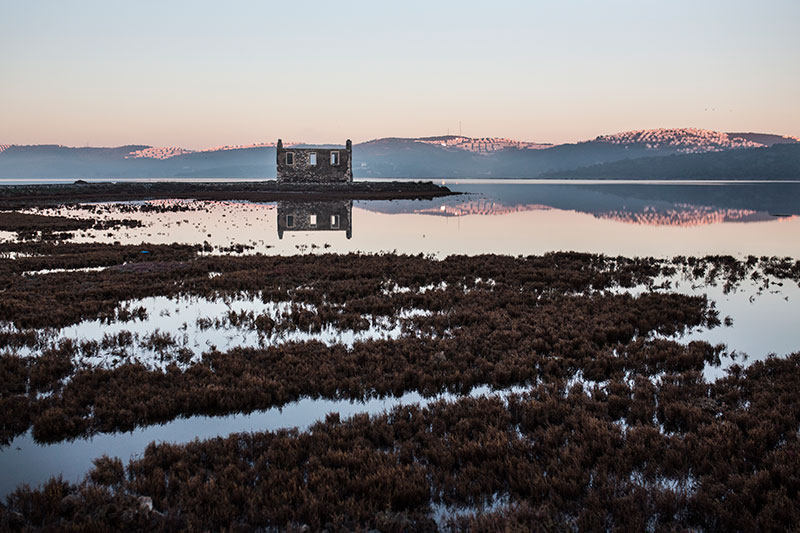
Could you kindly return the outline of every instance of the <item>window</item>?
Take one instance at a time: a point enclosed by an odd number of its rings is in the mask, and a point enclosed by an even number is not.
[[[330,154],[330,165],[335,166],[339,165],[339,152],[337,151],[332,151]]]
[[[331,228],[338,228],[339,226],[340,220],[340,216],[337,214],[333,214],[335,215],[331,215]]]
[[[294,226],[294,215],[286,215],[286,224],[287,228],[293,228]]]
[[[285,155],[285,161],[287,165],[294,165],[294,153],[292,152],[287,152]]]
[[[309,154],[309,165],[312,166],[316,166],[317,164],[317,154],[313,152]]]
[[[309,222],[311,227],[316,227],[317,223],[317,216],[316,214],[312,214],[311,213]]]

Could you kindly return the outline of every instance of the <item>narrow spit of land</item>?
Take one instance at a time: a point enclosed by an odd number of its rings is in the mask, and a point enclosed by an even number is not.
[[[389,254],[276,257],[206,256],[193,246],[150,246],[144,255],[138,246],[36,243],[0,244],[1,408],[4,438],[32,429],[35,439],[50,442],[98,432],[122,430],[194,414],[231,413],[281,405],[301,397],[361,399],[413,391],[466,393],[477,385],[528,387],[525,393],[397,408],[386,414],[341,420],[335,414],[308,429],[235,435],[182,445],[153,444],[127,465],[117,458],[100,457],[83,483],[52,479],[40,488],[19,487],[0,508],[0,529],[236,529],[339,530],[532,529],[735,530],[792,529],[800,523],[800,442],[796,431],[800,413],[800,353],[733,368],[725,377],[708,383],[701,372],[704,365],[717,364],[724,348],[703,342],[683,343],[671,336],[694,327],[720,324],[715,308],[706,298],[646,289],[677,273],[705,283],[719,282],[732,287],[743,279],[800,281],[800,262],[783,259],[714,257],[662,260],[565,253],[529,257],[453,256],[443,259]],[[210,299],[242,296],[290,304],[283,314],[227,313],[206,323],[261,331],[266,337],[277,331],[368,328],[378,319],[401,323],[401,336],[357,342],[350,347],[311,340],[189,355],[170,334],[146,339],[160,351],[161,365],[152,366],[131,357],[128,337],[49,343],[48,331],[89,319],[122,322],[142,319],[134,300],[154,296]],[[119,360],[105,366],[81,363],[101,350],[114,350]]]
[[[269,202],[281,200],[323,200],[344,199],[365,200],[428,199],[456,194],[446,187],[436,185],[431,182],[357,182],[346,184],[279,184],[273,181],[224,183],[220,182],[201,183],[195,182],[77,182],[72,184],[14,185],[0,186],[0,208],[4,210],[69,203],[110,202],[163,199],[234,200],[257,202]]]

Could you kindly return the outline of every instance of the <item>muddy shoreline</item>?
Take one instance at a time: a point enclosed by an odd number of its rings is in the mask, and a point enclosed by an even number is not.
[[[256,202],[272,202],[280,200],[332,200],[339,199],[374,200],[427,199],[458,194],[451,191],[446,187],[427,182],[354,182],[350,184],[279,184],[274,180],[258,182],[154,182],[146,183],[106,182],[36,185],[12,185],[0,186],[0,209],[6,210],[42,206],[91,202],[111,202],[163,199],[234,200]]]

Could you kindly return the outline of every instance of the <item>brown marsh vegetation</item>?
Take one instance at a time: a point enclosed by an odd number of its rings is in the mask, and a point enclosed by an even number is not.
[[[32,214],[21,213],[13,211],[0,211],[0,231],[16,232],[18,240],[38,240],[51,241],[64,240],[72,237],[70,231],[91,229],[102,230],[117,229],[121,227],[142,227],[141,221],[129,219],[118,219],[101,220]]]
[[[779,258],[749,258],[746,262],[727,257],[677,258],[673,261],[615,258],[589,254],[557,253],[521,258],[491,255],[479,256],[452,256],[440,261],[422,256],[372,255],[254,256],[240,257],[199,255],[203,247],[186,245],[128,245],[31,242],[27,243],[0,243],[0,288],[5,289],[0,300],[0,320],[13,322],[18,328],[64,326],[88,318],[101,318],[112,311],[121,301],[149,296],[195,295],[210,298],[221,295],[245,292],[257,294],[265,301],[292,301],[320,306],[329,303],[360,313],[387,314],[395,308],[443,308],[468,295],[458,294],[474,286],[481,293],[519,292],[524,295],[579,293],[653,282],[658,275],[672,275],[678,270],[705,283],[721,282],[731,287],[747,277],[760,277],[767,286],[772,279],[800,281],[800,263]],[[63,272],[40,276],[22,276],[28,272],[57,269],[77,269],[109,266],[101,272]],[[427,285],[436,286],[444,282],[450,289],[421,294],[415,290]],[[414,289],[408,293],[384,294],[386,288],[395,285]],[[493,288],[475,280],[479,278],[500,285]],[[209,279],[210,271],[221,275]]]
[[[551,254],[539,257],[455,256],[439,261],[419,256],[396,256],[200,257],[192,247],[156,246],[143,255],[139,247],[36,243],[25,248],[31,256],[0,262],[0,280],[6,289],[0,300],[0,319],[17,327],[0,333],[0,347],[10,352],[3,362],[23,384],[5,394],[2,401],[27,406],[25,410],[3,409],[2,424],[5,439],[32,426],[37,440],[52,441],[97,432],[124,430],[185,415],[240,412],[279,406],[303,397],[362,399],[418,391],[429,396],[445,391],[464,393],[481,384],[502,387],[575,377],[598,382],[618,379],[627,373],[652,377],[668,372],[696,371],[719,360],[720,350],[700,342],[684,347],[649,337],[674,334],[695,326],[719,324],[715,309],[703,298],[667,293],[619,294],[603,290],[647,282],[676,264],[579,254]],[[64,341],[49,347],[32,328],[62,327],[84,319],[131,320],[145,311],[120,305],[123,301],[150,296],[193,295],[207,297],[250,293],[266,301],[292,301],[294,307],[280,317],[248,314],[223,316],[221,322],[266,333],[296,330],[314,332],[326,327],[361,331],[377,316],[401,322],[405,334],[396,339],[359,341],[351,348],[311,341],[256,348],[235,348],[224,353],[211,349],[189,366],[192,355],[179,351],[169,331],[146,338],[145,344],[175,362],[162,370],[131,362],[108,369],[74,364],[77,355],[91,356],[101,349],[123,352],[132,345],[132,338],[104,338],[100,343]],[[47,396],[27,384],[23,369],[36,368],[48,353],[58,353],[70,366],[67,381],[59,366],[49,375]],[[712,266],[729,262],[682,260],[699,276],[739,276],[755,270]],[[20,272],[48,267],[73,268],[99,265],[110,266],[102,272],[64,272],[38,276],[19,276]],[[778,277],[794,275],[797,266],[764,259]],[[44,350],[40,356],[14,357],[14,350],[24,346]],[[403,310],[425,311],[401,319]]]
[[[0,516],[4,527],[99,529],[140,528],[214,530],[300,529],[409,531],[438,529],[431,516],[436,505],[455,511],[440,529],[503,530],[560,529],[583,530],[674,530],[741,531],[794,529],[800,521],[800,443],[796,434],[800,412],[800,352],[783,359],[770,358],[709,384],[694,370],[674,372],[655,384],[646,378],[622,379],[607,387],[585,386],[556,379],[503,399],[495,397],[438,402],[427,407],[405,406],[377,416],[357,415],[343,422],[334,414],[302,433],[295,430],[242,434],[179,445],[154,443],[125,467],[118,459],[99,458],[84,482],[74,485],[54,478],[37,490],[22,486],[9,496]],[[505,503],[482,513],[458,513],[458,509],[479,509],[498,498]]]
[[[339,255],[280,257],[205,256],[194,246],[135,246],[37,243],[0,243],[0,271],[0,321],[14,325],[0,336],[0,420],[4,439],[32,428],[36,440],[51,441],[102,431],[116,431],[193,414],[231,413],[282,405],[302,397],[363,399],[412,391],[465,393],[478,385],[530,387],[524,394],[398,408],[382,416],[359,415],[342,423],[335,414],[304,432],[293,430],[232,436],[183,445],[151,444],[143,456],[124,466],[118,459],[100,458],[84,482],[74,485],[54,478],[39,489],[19,488],[0,510],[0,527],[78,529],[215,529],[230,528],[434,530],[433,506],[479,510],[497,500],[505,502],[482,513],[453,514],[447,526],[456,529],[661,529],[742,530],[789,528],[799,523],[800,458],[796,427],[800,418],[800,353],[732,369],[728,376],[710,384],[701,377],[704,365],[718,363],[722,349],[703,342],[684,344],[659,337],[720,321],[707,299],[659,291],[633,296],[617,289],[641,284],[652,286],[673,273],[732,289],[748,277],[768,284],[800,281],[800,263],[776,258],[678,258],[668,261],[558,252],[537,257],[453,256],[440,260],[421,256]],[[278,330],[365,329],[376,316],[401,322],[405,334],[396,339],[356,342],[351,348],[314,341],[206,352],[193,364],[154,369],[136,363],[104,368],[75,365],[76,354],[96,351],[99,346],[69,341],[39,346],[36,332],[89,319],[130,320],[144,311],[124,302],[150,296],[195,296],[211,298],[240,295],[297,305],[279,317],[228,315],[226,323],[267,332]],[[152,333],[145,341],[165,353],[175,347],[171,332]],[[100,267],[106,270],[23,276],[28,271]],[[121,333],[98,342],[112,349],[131,344]],[[37,347],[34,356],[15,355],[21,346]]]

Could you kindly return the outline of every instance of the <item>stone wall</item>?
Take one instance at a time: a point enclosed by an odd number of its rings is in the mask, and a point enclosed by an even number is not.
[[[277,145],[277,183],[352,183],[352,142],[348,139],[344,147],[319,147],[309,148],[283,147],[280,138]],[[339,160],[337,165],[331,165],[331,152],[338,152]],[[311,154],[316,154],[316,165],[310,165]],[[291,154],[293,160],[292,164],[287,163],[287,154]]]

